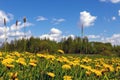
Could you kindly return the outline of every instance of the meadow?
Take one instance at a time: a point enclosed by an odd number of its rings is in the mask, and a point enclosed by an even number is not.
[[[13,52],[11,53],[0,52],[0,80],[120,80],[120,58],[118,57],[108,57],[98,56],[96,57],[95,55],[91,56],[83,55],[74,55],[56,54],[52,54],[44,53],[46,54],[37,53],[35,54],[26,52],[24,53]]]

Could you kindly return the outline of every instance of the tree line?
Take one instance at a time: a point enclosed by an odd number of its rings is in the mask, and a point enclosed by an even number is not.
[[[21,52],[25,51],[33,53],[58,53],[56,52],[60,49],[62,50],[67,54],[98,54],[109,55],[113,55],[115,54],[120,55],[120,46],[112,46],[111,43],[94,42],[89,42],[88,38],[86,37],[82,38],[78,37],[74,38],[74,39],[70,37],[68,38],[63,38],[60,42],[52,41],[48,39],[43,39],[31,37],[30,39],[24,39],[12,41],[10,43],[6,43],[6,50],[8,52],[16,51]],[[3,43],[0,49],[2,51],[4,51],[5,50],[5,46]]]

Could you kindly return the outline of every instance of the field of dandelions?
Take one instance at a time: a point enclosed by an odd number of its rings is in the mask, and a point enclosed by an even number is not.
[[[120,80],[120,58],[114,57],[103,57],[105,58],[100,57],[96,57],[92,56],[93,57],[87,56],[76,56],[61,54],[39,54],[41,53],[35,54],[30,53],[24,52],[26,53],[20,53],[16,52],[8,53],[0,52],[0,80]]]

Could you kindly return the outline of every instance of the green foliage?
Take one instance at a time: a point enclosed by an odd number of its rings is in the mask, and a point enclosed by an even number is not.
[[[96,54],[109,55],[113,54],[112,55],[114,54],[120,56],[120,46],[113,46],[109,43],[95,42],[89,42],[88,38],[86,37],[83,38],[77,37],[74,39],[70,37],[66,39],[67,38],[63,38],[60,42],[52,41],[48,39],[41,40],[40,38],[36,38],[32,37],[29,39],[25,40],[23,39],[15,41],[11,41],[11,43],[7,43],[6,46],[7,44],[7,51],[11,52],[14,51],[22,52],[24,51],[24,41],[27,41],[25,42],[26,44],[26,49],[25,49],[27,52],[36,53],[54,53],[58,52],[56,51],[60,49],[62,50],[67,54],[74,53],[78,54],[82,53],[83,54]],[[3,45],[5,44],[3,44],[0,50],[3,51],[4,51],[5,46]]]
[[[112,56],[112,53],[108,50],[104,50],[101,54],[104,56]]]

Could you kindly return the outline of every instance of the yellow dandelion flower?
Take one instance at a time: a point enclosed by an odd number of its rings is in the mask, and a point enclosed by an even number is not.
[[[62,54],[64,54],[64,51],[60,49],[57,51]]]
[[[81,65],[79,66],[85,69],[90,70],[92,69],[91,66]]]
[[[12,64],[7,64],[6,67],[9,68],[13,68],[16,67]]]
[[[55,60],[55,56],[51,55],[47,55],[46,58],[47,59]]]
[[[42,58],[46,58],[46,55],[42,54],[37,54],[37,56]]]
[[[91,73],[91,71],[86,71],[86,73],[89,77]]]
[[[71,69],[71,66],[67,64],[64,64],[62,67],[62,69],[66,69],[67,70]]]
[[[57,60],[59,62],[64,62],[69,63],[70,62],[67,57],[61,56],[62,57],[58,57]]]
[[[116,69],[116,71],[119,71],[120,70],[120,66],[117,66]]]
[[[97,77],[98,76],[102,76],[102,72],[100,70],[92,69],[91,68],[91,72],[95,73]]]
[[[51,72],[47,72],[47,75],[53,78],[55,77],[55,74]]]
[[[7,74],[10,75],[8,76],[15,80],[16,77],[17,79],[18,73],[17,72],[13,72],[15,73],[11,72]]]
[[[38,65],[36,64],[31,62],[31,63],[28,64],[32,66],[34,67]]]
[[[105,69],[101,69],[102,74],[103,73],[108,72],[108,69],[104,68]]]
[[[10,63],[14,62],[14,59],[8,58],[6,60],[5,58],[2,62],[3,65],[12,64]]]
[[[30,59],[30,63],[37,63],[37,60],[34,59]]]
[[[112,65],[110,65],[103,63],[103,65],[106,69],[107,67],[112,73],[114,70],[114,69]]]
[[[17,78],[15,78],[15,80],[20,80]]]
[[[72,77],[70,76],[66,76],[68,75],[62,77],[64,78],[62,79],[67,80],[72,80]]]
[[[18,58],[20,59],[16,60],[16,62],[22,65],[26,65],[25,59],[23,58]]]
[[[0,56],[2,56],[2,53],[0,51]]]
[[[20,57],[20,53],[16,52],[14,52],[15,56]]]

